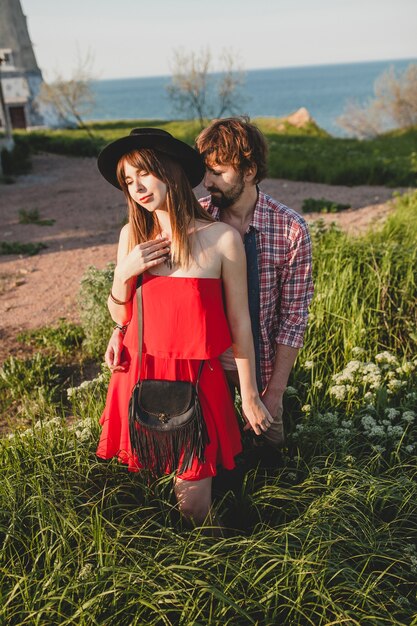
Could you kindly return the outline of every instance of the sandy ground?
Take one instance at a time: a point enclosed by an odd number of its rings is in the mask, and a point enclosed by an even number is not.
[[[33,171],[28,175],[18,177],[13,185],[0,185],[0,220],[2,241],[26,243],[42,242],[47,245],[46,249],[33,257],[0,256],[0,362],[10,354],[21,354],[25,350],[16,340],[16,334],[22,330],[51,324],[61,317],[76,321],[78,317],[76,300],[81,277],[90,264],[100,268],[115,259],[118,234],[125,215],[125,207],[123,195],[103,180],[96,169],[95,158],[75,158],[45,154],[33,157]],[[303,200],[310,197],[351,204],[352,208],[340,214],[324,216],[325,220],[337,222],[342,228],[354,233],[358,233],[383,220],[392,208],[391,198],[395,190],[383,187],[360,186],[350,187],[267,179],[260,184],[262,189],[284,204],[300,211]],[[19,224],[19,212],[22,208],[28,211],[37,209],[42,219],[56,219],[54,226],[44,226]],[[196,188],[197,198],[206,195],[204,188]],[[308,214],[308,222],[323,216],[317,214]]]

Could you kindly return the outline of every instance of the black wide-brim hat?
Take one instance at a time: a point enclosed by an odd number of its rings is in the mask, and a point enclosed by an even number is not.
[[[117,165],[122,156],[132,151],[147,148],[162,152],[170,156],[178,162],[182,167],[192,187],[196,187],[203,179],[205,172],[204,161],[198,152],[187,144],[175,138],[169,133],[159,128],[136,128],[131,131],[129,136],[123,137],[105,146],[98,156],[98,168],[103,177],[116,188],[121,189],[117,177]]]

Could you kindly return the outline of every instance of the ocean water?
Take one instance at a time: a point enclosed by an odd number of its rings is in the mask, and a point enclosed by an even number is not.
[[[245,83],[241,91],[244,99],[239,113],[254,116],[285,116],[302,106],[306,107],[318,124],[332,134],[339,135],[343,132],[336,124],[336,118],[341,115],[347,102],[354,99],[364,104],[372,96],[374,83],[377,77],[391,66],[401,72],[411,63],[417,63],[416,58],[397,61],[385,61],[255,70],[247,71]],[[95,108],[89,113],[88,120],[145,119],[182,119],[167,96],[166,88],[170,81],[170,76],[105,80],[95,81],[93,87],[96,98]]]

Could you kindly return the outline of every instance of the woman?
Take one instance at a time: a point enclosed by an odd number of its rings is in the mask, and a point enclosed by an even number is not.
[[[113,286],[107,303],[123,348],[124,365],[118,366],[119,356],[106,354],[106,359],[113,371],[104,412],[101,421],[103,428],[97,452],[102,459],[116,456],[132,470],[141,469],[141,460],[132,451],[129,437],[128,406],[133,387],[139,378],[196,381],[201,360],[204,364],[199,382],[199,396],[209,439],[205,452],[205,463],[195,457],[190,468],[175,477],[174,489],[181,513],[195,523],[202,523],[210,512],[212,479],[219,464],[228,469],[234,468],[234,458],[241,450],[240,435],[232,401],[218,356],[232,344],[240,379],[243,411],[250,427],[258,435],[270,426],[272,419],[259,397],[255,381],[254,353],[246,290],[246,264],[243,244],[237,231],[225,224],[213,221],[197,202],[192,190],[204,177],[204,164],[196,151],[163,130],[149,128],[141,128],[105,147],[98,157],[98,169],[107,180],[126,194],[130,221],[121,229]],[[138,360],[138,325],[135,292],[138,275],[142,275],[143,315],[143,355],[140,367]]]

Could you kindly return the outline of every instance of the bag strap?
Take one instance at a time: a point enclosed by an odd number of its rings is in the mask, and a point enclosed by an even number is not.
[[[137,299],[137,307],[138,329],[138,348],[139,370],[139,374],[138,379],[140,380],[142,365],[143,343],[143,314],[142,291],[142,282],[141,277],[139,275],[137,283],[136,295]],[[196,390],[198,394],[198,386],[205,360],[202,360],[199,367],[197,379],[195,385]]]
[[[142,364],[143,342],[143,318],[142,295],[142,284],[138,282],[136,293],[137,299],[137,306],[138,328],[138,348],[139,370],[139,374],[138,378],[140,381],[141,375]]]

